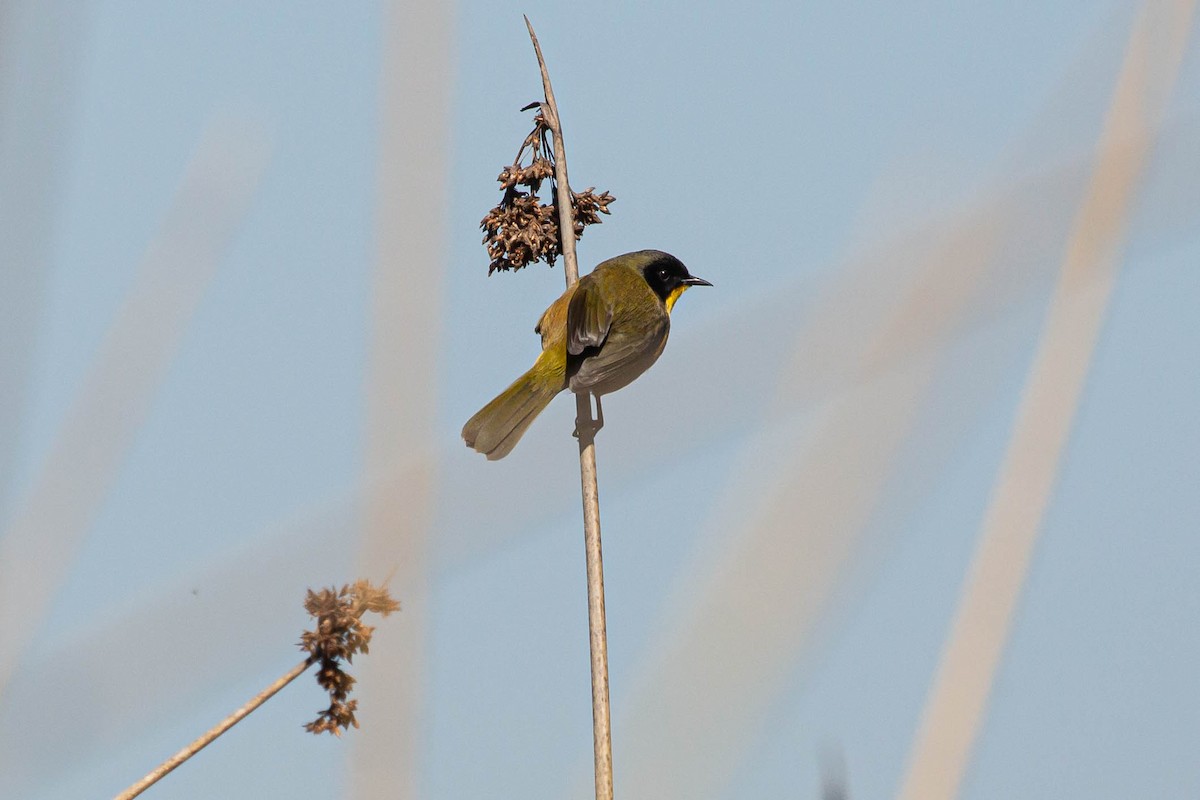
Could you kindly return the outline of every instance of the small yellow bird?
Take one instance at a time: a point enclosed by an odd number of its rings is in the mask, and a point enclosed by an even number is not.
[[[668,337],[671,311],[677,299],[692,285],[712,286],[708,281],[692,276],[677,258],[661,251],[645,250],[621,255],[603,262],[563,293],[544,313],[534,331],[542,336],[542,351],[532,367],[465,424],[461,435],[468,446],[496,461],[511,451],[532,422],[557,394],[569,387],[574,393],[587,392],[599,397],[622,388],[646,371],[662,353]]]

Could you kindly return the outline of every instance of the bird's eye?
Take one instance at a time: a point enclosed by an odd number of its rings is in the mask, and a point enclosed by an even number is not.
[[[658,270],[658,275],[660,278],[665,280],[668,276],[668,270],[664,267],[660,267]]]

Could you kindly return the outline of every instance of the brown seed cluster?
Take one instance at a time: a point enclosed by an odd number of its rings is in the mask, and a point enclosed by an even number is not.
[[[317,592],[308,589],[304,607],[317,621],[315,630],[303,632],[299,646],[318,664],[317,681],[329,693],[331,704],[312,722],[305,725],[306,730],[315,734],[328,732],[338,736],[351,726],[359,727],[355,717],[357,701],[348,697],[356,680],[342,669],[342,662],[351,663],[355,653],[367,653],[374,628],[362,623],[361,616],[369,610],[386,616],[400,607],[385,588],[374,587],[367,580],[361,580],[352,585],[344,585],[340,590],[330,587]]]
[[[504,193],[501,202],[482,219],[480,226],[485,233],[483,240],[490,259],[489,272],[516,270],[541,259],[552,266],[561,251],[555,189],[553,152],[549,144],[549,129],[540,110],[534,119],[534,128],[525,139],[512,165],[505,167],[497,179]],[[616,199],[606,191],[596,195],[593,186],[581,193],[570,192],[574,214],[574,236],[579,239],[587,225],[601,223],[600,214],[609,214],[608,206]],[[543,202],[539,196],[543,183],[550,180],[550,203]],[[523,159],[528,151],[529,165],[523,165]]]

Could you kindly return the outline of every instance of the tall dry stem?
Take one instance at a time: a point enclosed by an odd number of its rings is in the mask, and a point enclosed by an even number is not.
[[[592,690],[595,776],[595,793],[597,800],[610,800],[614,797],[605,609],[601,536],[599,516],[598,486],[594,439],[596,428],[589,393],[576,394],[577,415],[576,428],[579,444],[587,577]],[[555,181],[559,219],[558,226],[567,287],[578,281],[578,266],[574,235],[575,225],[561,123],[547,68],[534,30],[526,16],[525,21],[536,53],[542,78],[545,98],[542,113],[553,138]]]

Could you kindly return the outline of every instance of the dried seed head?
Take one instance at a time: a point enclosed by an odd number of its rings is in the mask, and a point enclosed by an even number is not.
[[[316,620],[315,630],[303,632],[299,644],[318,664],[317,683],[330,694],[330,706],[304,727],[313,734],[327,732],[337,735],[351,726],[359,727],[354,714],[358,701],[347,699],[356,680],[342,669],[342,662],[351,663],[355,653],[367,653],[374,628],[362,623],[361,616],[368,610],[385,616],[399,609],[399,605],[384,588],[372,586],[368,581],[361,580],[352,585],[345,585],[339,590],[332,588],[306,592],[305,608]]]
[[[483,240],[490,260],[488,272],[516,270],[536,261],[543,261],[552,266],[561,251],[557,209],[554,198],[554,163],[548,141],[548,131],[539,105],[532,104],[526,108],[539,108],[534,118],[534,128],[525,139],[513,164],[502,169],[497,179],[504,193],[499,204],[488,212],[479,225],[484,233]],[[579,239],[587,225],[601,223],[599,214],[609,214],[608,205],[615,199],[607,192],[596,195],[592,187],[579,194],[572,193],[575,238]],[[546,179],[551,181],[550,202],[543,202],[538,195]],[[529,165],[522,164],[525,151],[529,151]]]
[[[592,186],[580,193],[572,193],[572,200],[576,234],[577,238],[582,236],[583,228],[588,225],[601,223],[600,214],[609,215],[608,205],[616,199],[607,192],[596,195]]]

